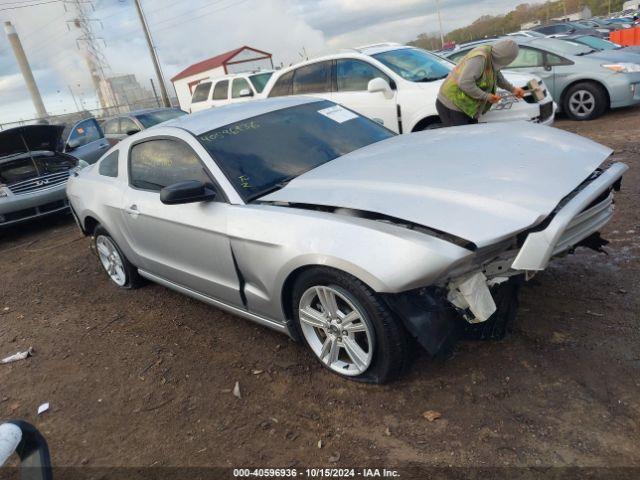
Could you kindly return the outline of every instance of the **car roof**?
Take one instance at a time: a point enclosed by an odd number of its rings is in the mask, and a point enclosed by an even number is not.
[[[237,122],[282,109],[293,107],[310,103],[327,101],[325,99],[299,96],[287,96],[267,99],[260,99],[249,102],[237,103],[200,111],[192,114],[182,116],[162,123],[162,127],[174,127],[182,129],[197,135]]]
[[[396,44],[375,44],[377,45],[367,46],[349,49],[343,49],[337,52],[321,55],[289,66],[276,71],[274,78],[282,76],[283,74],[301,67],[307,65],[323,61],[345,58],[361,58],[370,57],[376,54],[394,50],[411,49],[419,49],[418,47]]]
[[[101,120],[101,122],[105,122],[114,119],[139,115],[151,113],[160,111],[169,110],[181,110],[177,107],[160,107],[158,108],[154,108],[140,109],[120,114],[107,117]]]
[[[274,70],[269,69],[267,70],[262,70],[247,72],[231,73],[220,76],[212,76],[202,80],[198,83],[211,82],[215,82],[219,80],[230,79],[241,77],[247,77],[259,74],[273,73]]]

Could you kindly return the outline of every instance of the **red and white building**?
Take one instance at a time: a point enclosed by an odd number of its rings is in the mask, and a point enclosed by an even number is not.
[[[202,61],[189,66],[171,78],[181,107],[186,109],[190,104],[193,91],[195,87],[201,80],[218,77],[231,73],[237,73],[262,70],[273,69],[272,54],[248,46],[244,46],[233,50]]]

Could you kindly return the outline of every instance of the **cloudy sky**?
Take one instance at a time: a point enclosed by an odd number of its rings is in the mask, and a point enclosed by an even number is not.
[[[438,28],[435,0],[142,0],[167,79],[192,63],[246,44],[273,53],[275,64],[296,62],[303,47],[310,56],[341,48],[382,41],[406,42],[423,32],[436,32]],[[97,108],[87,69],[76,43],[79,32],[73,25],[74,9],[70,1],[56,0],[0,0],[0,22],[11,21],[18,30],[49,114],[58,114],[76,110],[70,88],[86,108]],[[91,14],[96,34],[104,40],[104,53],[113,74],[134,73],[144,86],[148,86],[153,70],[132,0],[94,0]],[[34,110],[6,37],[3,31],[0,35],[0,123],[32,118]],[[440,0],[444,30],[448,30],[467,24],[483,14],[504,13],[523,1],[503,0]]]

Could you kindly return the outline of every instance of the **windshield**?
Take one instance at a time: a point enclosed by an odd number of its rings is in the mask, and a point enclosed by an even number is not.
[[[249,78],[255,89],[257,93],[261,93],[265,86],[268,81],[273,74],[273,72],[268,72],[252,75]]]
[[[569,23],[567,24],[576,29],[583,29],[592,30],[592,27],[581,24],[576,22],[577,23]]]
[[[622,48],[618,44],[597,37],[589,36],[582,36],[574,39],[575,41],[593,48],[600,50],[610,50]]]
[[[142,124],[146,129],[157,124],[182,116],[187,114],[183,111],[178,109],[167,109],[165,110],[161,110],[149,112],[141,114],[137,114],[136,117]]]
[[[543,39],[535,39],[530,42],[530,45],[537,46],[541,48],[549,50],[554,53],[562,55],[570,55],[579,56],[594,52],[593,48],[577,43],[569,41],[547,38]]]
[[[222,127],[197,136],[199,140],[216,161],[220,168],[245,201],[251,201],[283,186],[288,181],[323,164],[360,148],[391,137],[395,134],[378,124],[329,101],[320,101],[274,111]]]
[[[406,80],[414,82],[426,82],[433,81],[445,78],[454,67],[449,61],[445,60],[420,49],[412,48],[405,48],[378,53],[372,56]]]

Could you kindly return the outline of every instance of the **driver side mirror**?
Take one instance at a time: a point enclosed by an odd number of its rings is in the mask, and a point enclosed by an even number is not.
[[[169,205],[192,203],[214,200],[216,194],[212,186],[196,180],[190,180],[170,185],[161,189],[160,194],[160,199],[162,203]]]
[[[239,97],[251,97],[253,96],[253,92],[249,89],[245,89],[247,88],[240,90],[239,95]]]
[[[369,93],[382,93],[387,100],[393,98],[393,91],[391,87],[387,81],[379,77],[377,77],[371,80],[370,80],[368,84],[367,89]]]

